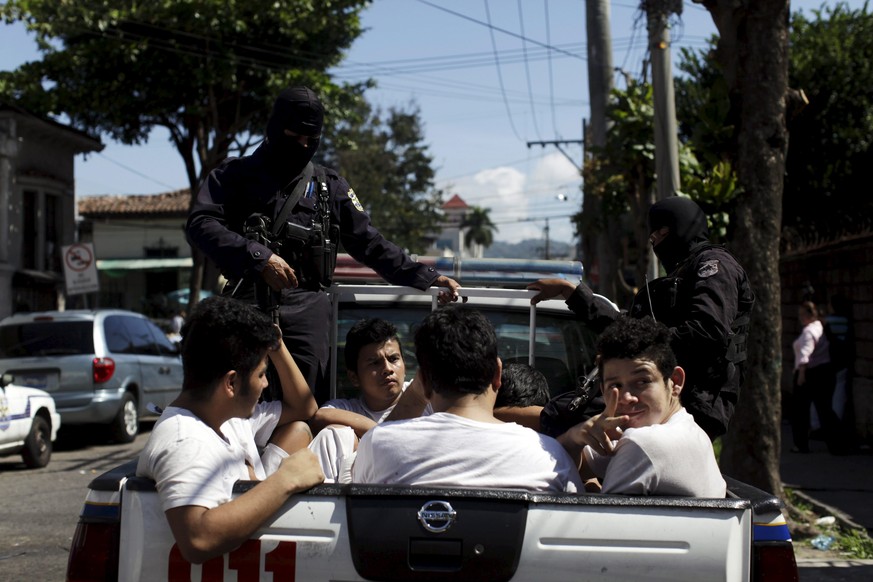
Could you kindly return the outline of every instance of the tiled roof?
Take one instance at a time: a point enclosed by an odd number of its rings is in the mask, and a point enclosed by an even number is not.
[[[445,209],[465,209],[470,207],[461,199],[459,195],[456,194],[444,204],[442,208]]]
[[[166,216],[187,216],[190,203],[190,189],[183,189],[178,191],[149,195],[111,195],[89,196],[80,198],[78,202],[79,215],[91,217],[159,215]]]

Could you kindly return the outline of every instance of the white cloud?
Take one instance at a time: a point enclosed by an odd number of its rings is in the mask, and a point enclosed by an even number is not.
[[[568,218],[557,218],[575,213],[581,204],[580,179],[577,169],[561,154],[557,152],[538,159],[527,174],[514,167],[504,166],[482,170],[470,177],[460,179],[447,186],[447,196],[458,194],[467,204],[489,208],[492,220],[499,226],[494,239],[509,242],[518,242],[525,239],[544,238],[545,218],[549,216],[550,239],[571,243],[573,236],[573,228]]]

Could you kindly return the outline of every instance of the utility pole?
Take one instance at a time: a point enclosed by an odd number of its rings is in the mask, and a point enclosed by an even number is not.
[[[671,40],[668,25],[670,14],[682,14],[682,0],[643,0],[646,11],[652,69],[652,80],[654,104],[655,162],[657,199],[662,200],[674,195],[680,190],[680,179],[678,159],[678,132],[675,109],[675,97],[672,71],[670,46]],[[653,280],[659,276],[659,264],[654,252],[650,250],[648,274],[649,280]]]
[[[549,220],[548,216],[545,220],[545,226],[544,230],[545,238],[545,257],[544,255],[545,260],[550,260],[550,231]]]
[[[606,114],[609,98],[609,94],[613,87],[613,72],[610,27],[610,9],[609,0],[586,0],[586,23],[588,62],[588,75],[590,99],[590,120],[591,146],[601,147],[606,144],[607,125]]]
[[[678,132],[676,120],[674,86],[672,72],[670,44],[671,40],[668,25],[670,14],[682,14],[682,0],[645,0],[649,39],[649,45],[652,62],[652,79],[655,115],[654,119],[657,198],[661,200],[676,194],[680,189],[680,181],[678,161]]]
[[[609,101],[609,95],[613,87],[613,72],[610,24],[610,0],[586,0],[586,27],[588,62],[587,67],[589,90],[590,114],[590,122],[586,128],[586,144],[595,147],[602,147],[606,145],[607,127],[607,118],[606,113]],[[583,249],[586,262],[592,263],[596,262],[598,273],[597,290],[610,298],[617,299],[618,287],[616,280],[617,276],[617,257],[614,249],[618,248],[616,243],[617,229],[614,219],[601,220],[600,200],[592,196],[586,196],[583,201],[583,212],[590,224],[606,223],[606,227],[597,232],[596,238],[583,232]]]

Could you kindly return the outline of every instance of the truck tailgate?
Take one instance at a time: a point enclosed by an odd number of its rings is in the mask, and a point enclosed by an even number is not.
[[[733,581],[748,581],[750,573],[749,548],[752,542],[752,514],[748,509],[720,506],[720,500],[708,508],[706,502],[693,507],[648,505],[564,504],[539,503],[531,506],[528,513],[527,527],[520,565],[513,580],[537,580],[538,573],[547,572],[549,580],[606,580]],[[639,498],[611,499],[615,501],[639,501]]]
[[[290,499],[276,516],[250,540],[234,551],[201,565],[190,565],[177,551],[151,481],[134,478],[127,481],[123,493],[119,581],[184,580],[222,581],[408,580],[634,580],[743,581],[749,579],[753,515],[747,500],[548,494],[526,492],[354,485],[323,485]],[[255,484],[240,483],[235,491],[241,492]]]

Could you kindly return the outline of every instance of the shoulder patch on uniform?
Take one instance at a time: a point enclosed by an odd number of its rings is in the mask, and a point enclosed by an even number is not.
[[[713,260],[708,260],[703,262],[698,269],[697,275],[702,278],[707,278],[712,276],[718,273],[719,269],[719,260],[715,259]]]
[[[352,202],[354,206],[358,211],[363,212],[364,209],[361,203],[352,188],[350,188],[347,193],[348,196]]]

